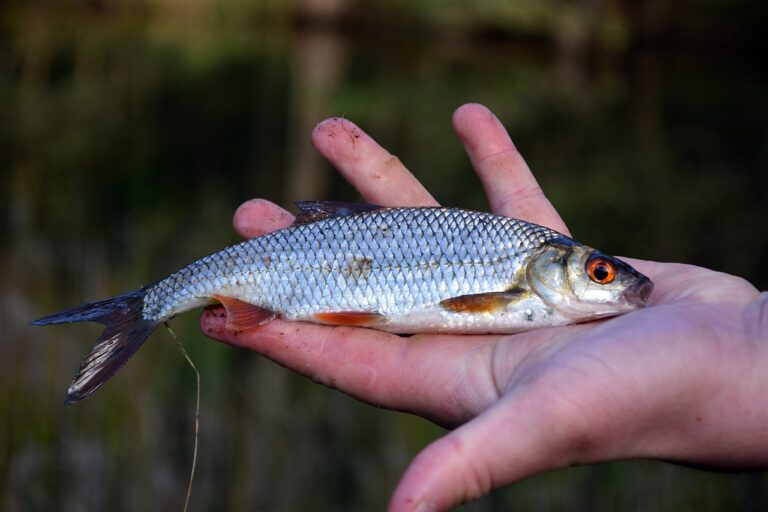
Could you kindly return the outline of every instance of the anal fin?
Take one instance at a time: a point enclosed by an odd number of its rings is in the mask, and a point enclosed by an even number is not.
[[[318,313],[314,315],[315,319],[322,323],[330,325],[347,326],[368,326],[378,324],[386,320],[385,316],[375,312],[355,311],[342,311],[338,312],[334,312]]]
[[[264,325],[277,317],[276,313],[272,311],[240,300],[232,297],[217,295],[211,296],[223,305],[227,313],[227,320],[226,327],[230,329],[243,330]]]

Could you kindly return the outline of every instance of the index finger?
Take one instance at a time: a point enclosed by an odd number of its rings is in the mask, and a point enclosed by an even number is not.
[[[453,118],[454,128],[464,145],[472,163],[486,191],[493,212],[546,226],[565,234],[569,234],[569,230],[555,209],[546,197],[525,161],[516,148],[506,130],[496,116],[487,108],[478,104],[466,104],[455,111]]]
[[[367,201],[385,206],[437,206],[438,202],[433,197],[403,164],[397,157],[391,154],[374,141],[370,136],[353,123],[343,118],[330,118],[318,124],[312,132],[312,142],[315,147]]]

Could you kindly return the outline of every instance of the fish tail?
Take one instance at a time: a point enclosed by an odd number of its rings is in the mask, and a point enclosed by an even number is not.
[[[147,287],[118,296],[77,306],[67,310],[52,314],[31,322],[31,325],[48,325],[86,321],[104,324],[105,329],[80,367],[68,390],[65,403],[69,404],[77,402],[89,396],[111,378],[129,359],[161,322],[145,320],[142,313]]]

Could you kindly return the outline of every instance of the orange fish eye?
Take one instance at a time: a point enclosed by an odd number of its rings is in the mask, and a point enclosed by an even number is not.
[[[597,257],[591,260],[587,264],[586,271],[591,280],[599,284],[607,284],[613,281],[616,276],[616,267],[612,262],[604,258]]]

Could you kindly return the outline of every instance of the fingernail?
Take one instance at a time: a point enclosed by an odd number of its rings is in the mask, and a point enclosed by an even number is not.
[[[324,129],[327,127],[331,127],[331,128],[335,125],[339,123],[344,123],[353,124],[342,117],[333,117],[331,118],[327,118],[317,123],[313,131],[319,131]]]
[[[317,130],[336,121],[339,118],[326,118],[316,124],[314,130]]]
[[[413,510],[415,512],[435,512],[437,509],[435,503],[428,501],[422,501],[417,504]]]

